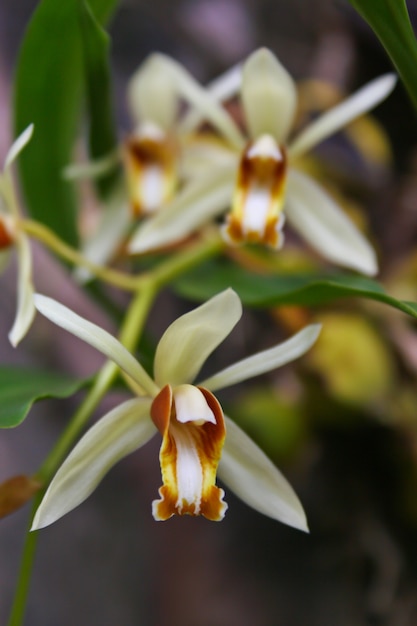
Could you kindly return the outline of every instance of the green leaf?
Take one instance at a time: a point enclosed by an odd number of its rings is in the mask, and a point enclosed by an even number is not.
[[[80,20],[80,0],[43,0],[36,8],[22,44],[17,64],[14,99],[15,129],[16,136],[31,123],[35,124],[34,137],[19,159],[21,180],[28,210],[32,216],[48,225],[63,239],[74,246],[77,242],[76,211],[75,195],[72,185],[62,178],[62,170],[71,161],[71,152],[76,133],[84,82]],[[116,0],[92,0],[91,7],[98,20],[103,22],[116,4]]]
[[[332,273],[319,275],[310,273],[302,274],[278,275],[262,275],[248,272],[235,264],[212,261],[177,280],[173,286],[180,294],[191,299],[202,301],[207,299],[226,288],[231,287],[238,293],[244,305],[252,307],[263,307],[281,304],[290,304],[306,306],[322,305],[342,297],[361,297],[381,302],[398,309],[417,319],[417,303],[401,301],[389,296],[378,282],[368,278],[354,275]]]
[[[369,24],[377,35],[392,61],[407,89],[415,107],[417,110],[417,42],[410,21],[405,0],[349,0],[352,5]]]
[[[81,2],[80,11],[80,21],[83,49],[83,59],[87,98],[87,103],[89,122],[89,133],[90,155],[93,160],[103,158],[115,151],[117,143],[116,131],[114,126],[113,115],[111,80],[109,61],[110,38],[100,25],[86,2]],[[111,190],[118,174],[114,171],[110,174],[97,180],[98,189],[104,196]]]
[[[34,402],[43,398],[50,397],[64,398],[70,396],[89,382],[52,372],[39,371],[35,369],[0,366],[0,428],[8,428],[17,426],[25,419]]]

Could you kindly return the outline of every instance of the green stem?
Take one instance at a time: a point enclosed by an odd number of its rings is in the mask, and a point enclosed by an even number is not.
[[[139,339],[150,309],[159,290],[178,276],[207,259],[220,253],[225,246],[220,238],[216,237],[192,246],[177,256],[169,259],[150,272],[135,279],[136,294],[129,308],[119,335],[119,340],[128,350],[133,351]],[[64,432],[36,474],[37,478],[47,485],[103,397],[110,388],[119,372],[119,366],[108,360],[98,373],[92,387]],[[28,532],[24,546],[19,577],[11,614],[8,626],[21,626],[24,616],[35,552],[38,532]],[[42,490],[34,500],[31,518],[32,519],[43,496]],[[27,228],[27,220],[25,230],[34,232],[31,227]],[[72,255],[78,253],[69,247]],[[48,232],[46,237],[56,237]],[[62,242],[56,238],[61,249]]]
[[[26,606],[27,597],[30,585],[31,577],[36,549],[38,532],[27,532],[24,543],[18,582],[15,593],[13,605],[8,624],[8,626],[20,626],[23,622]],[[32,520],[37,509],[41,501],[43,494],[43,490],[34,497],[31,511],[30,520]]]
[[[69,425],[36,474],[39,479],[47,485],[66,454],[84,427],[93,412],[110,387],[117,375],[119,370],[118,366],[109,360],[100,370],[91,389],[75,414]],[[157,292],[153,283],[149,282],[136,295],[129,308],[119,336],[121,342],[128,350],[133,350],[137,342]],[[8,626],[20,626],[23,621],[37,541],[38,532],[28,532],[24,546],[18,582]],[[42,490],[34,500],[30,523],[43,496]]]
[[[97,265],[89,260],[73,248],[64,242],[52,231],[45,225],[33,220],[21,220],[19,226],[29,235],[39,240],[47,247],[62,258],[74,265],[85,267],[95,276],[121,289],[129,291],[137,291],[138,287],[138,279],[127,274],[101,266]]]
[[[202,242],[200,241],[196,244],[190,247],[173,259],[169,259],[158,266],[149,273],[137,278],[138,285],[142,285],[149,281],[153,282],[156,286],[160,289],[170,283],[175,278],[208,259],[219,254],[224,249],[225,245],[222,239],[218,235]]]
[[[114,362],[107,361],[98,373],[92,386],[88,394],[75,413],[72,419],[52,450],[44,462],[35,475],[43,484],[47,485],[52,476],[83,428],[91,415],[117,376],[118,371],[118,367]]]

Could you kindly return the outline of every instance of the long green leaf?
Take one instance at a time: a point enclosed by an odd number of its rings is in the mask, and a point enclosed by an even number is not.
[[[34,369],[0,366],[0,428],[8,428],[17,426],[25,419],[33,403],[42,398],[51,397],[65,398],[71,395],[84,386],[88,381],[73,378],[52,372],[46,372]]]
[[[407,89],[415,107],[417,110],[417,42],[410,21],[405,0],[349,0],[352,5],[369,24],[377,35],[386,50],[397,70]]]
[[[261,275],[248,272],[233,264],[213,261],[177,280],[174,287],[180,294],[194,300],[205,300],[228,287],[232,287],[239,295],[245,305],[253,307],[262,307],[281,304],[290,304],[308,306],[315,306],[324,304],[343,297],[356,297],[365,298],[381,302],[398,309],[411,316],[417,318],[417,303],[401,301],[389,296],[378,282],[364,277],[344,274],[296,274],[283,276]]]
[[[109,60],[110,38],[97,20],[87,2],[81,2],[80,11],[80,22],[83,50],[83,60],[86,88],[89,129],[89,135],[90,155],[93,160],[105,157],[116,149],[117,142],[116,133],[114,125],[110,68]],[[117,172],[114,171],[98,180],[98,187],[104,196],[110,191],[117,177]]]
[[[20,159],[20,174],[27,207],[32,216],[50,226],[58,235],[71,244],[77,244],[76,205],[74,191],[70,184],[62,179],[62,170],[71,161],[71,153],[76,133],[84,81],[80,27],[80,0],[42,0],[33,15],[22,44],[17,65],[14,96],[15,132],[19,133],[32,121],[35,125],[35,135]],[[106,20],[117,0],[92,0],[91,7],[99,22]]]

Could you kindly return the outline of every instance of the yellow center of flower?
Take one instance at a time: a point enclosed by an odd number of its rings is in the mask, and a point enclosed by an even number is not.
[[[281,247],[283,242],[282,228],[284,224],[284,216],[282,212],[285,198],[285,190],[287,167],[287,161],[284,147],[278,145],[274,138],[269,135],[263,135],[247,145],[240,160],[231,212],[223,229],[223,234],[228,242],[233,244],[248,243],[262,243],[276,249]]]
[[[202,515],[211,520],[218,521],[224,517],[227,505],[223,500],[224,492],[215,485],[217,468],[225,438],[225,429],[223,412],[217,400],[208,390],[190,385],[181,385],[173,389],[167,384],[154,400],[151,409],[152,419],[162,435],[163,439],[160,451],[160,459],[163,485],[159,490],[161,499],[153,502],[153,515],[156,520],[165,520],[175,514]]]

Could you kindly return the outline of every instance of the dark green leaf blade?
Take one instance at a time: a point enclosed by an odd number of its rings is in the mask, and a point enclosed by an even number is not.
[[[77,36],[78,28],[76,0],[43,0],[35,11],[26,33],[18,60],[15,84],[15,126],[16,136],[33,121],[35,130],[32,140],[19,159],[20,175],[28,210],[32,216],[48,225],[63,239],[73,245],[77,242],[75,194],[72,186],[62,179],[62,170],[69,162],[72,144],[75,136],[81,87],[80,79],[81,59]]]
[[[19,425],[26,417],[34,402],[43,398],[50,397],[64,398],[70,396],[87,384],[88,380],[82,380],[52,372],[46,372],[35,369],[0,366],[0,428],[10,428]]]
[[[390,57],[407,89],[416,109],[417,107],[417,42],[410,21],[405,0],[349,0],[352,5],[369,24],[376,34]]]
[[[105,157],[116,150],[117,140],[113,117],[111,80],[109,59],[110,39],[97,20],[87,2],[80,2],[80,25],[83,54],[83,64],[86,88],[89,125],[89,137],[90,155],[93,160]],[[114,171],[98,180],[98,187],[104,196],[111,190],[118,174]]]
[[[264,307],[282,304],[309,306],[319,306],[343,297],[358,297],[374,300],[391,306],[417,319],[417,303],[401,301],[389,296],[378,282],[368,278],[354,275],[333,273],[319,275],[315,274],[262,275],[248,272],[235,264],[213,261],[176,280],[174,287],[179,294],[194,300],[204,301],[230,286],[238,293],[244,305],[251,307]]]
[[[19,159],[20,176],[28,210],[33,217],[46,224],[68,243],[75,246],[78,240],[77,229],[76,200],[73,186],[62,178],[62,170],[71,160],[71,152],[76,134],[84,82],[80,25],[80,0],[42,0],[35,10],[22,44],[17,64],[14,99],[15,131],[16,135],[33,122],[35,126],[34,137]],[[96,18],[101,22],[107,19],[116,4],[116,0],[92,0],[90,4]]]

